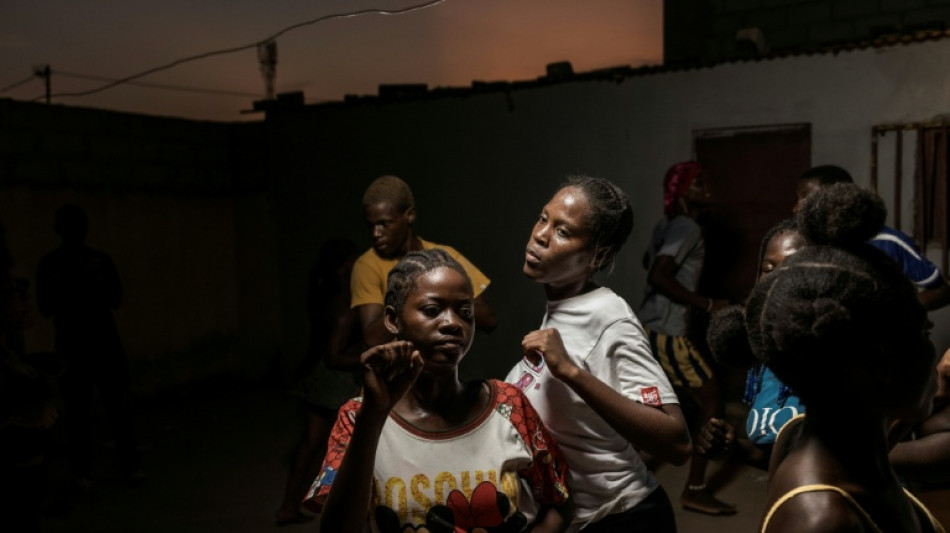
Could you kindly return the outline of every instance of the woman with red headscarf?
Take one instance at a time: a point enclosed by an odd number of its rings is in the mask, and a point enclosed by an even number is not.
[[[647,291],[638,315],[648,334],[653,352],[675,387],[686,392],[700,407],[702,418],[691,424],[695,434],[708,418],[721,416],[722,403],[711,366],[703,355],[687,337],[687,317],[691,308],[710,313],[729,304],[724,300],[717,300],[698,294],[697,287],[705,255],[702,230],[699,222],[707,212],[711,199],[704,171],[695,161],[673,164],[663,179],[664,218],[655,227],[645,264],[649,272]],[[694,452],[687,484],[681,496],[681,504],[684,509],[715,515],[735,514],[736,508],[715,498],[705,485],[706,458]]]

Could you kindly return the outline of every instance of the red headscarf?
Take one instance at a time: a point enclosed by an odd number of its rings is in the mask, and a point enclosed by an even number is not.
[[[704,173],[699,164],[693,161],[687,161],[673,165],[667,172],[663,181],[663,190],[664,214],[669,215],[673,214],[677,201],[685,195],[695,178]]]

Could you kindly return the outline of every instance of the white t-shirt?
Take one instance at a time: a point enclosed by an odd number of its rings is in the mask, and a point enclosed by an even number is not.
[[[467,531],[476,528],[504,527],[506,531],[520,531],[534,520],[542,505],[559,505],[568,499],[567,462],[535,410],[515,386],[491,379],[486,385],[490,388],[491,400],[479,416],[462,427],[438,433],[423,431],[392,413],[385,423],[377,447],[371,501],[370,524],[373,532],[400,531],[436,531],[436,525],[447,525]],[[348,446],[363,399],[357,397],[342,406],[328,443],[328,450],[321,471],[304,499],[304,506],[320,513]]]
[[[705,257],[705,250],[701,227],[691,218],[680,214],[671,219],[664,217],[654,229],[651,246],[648,252],[648,270],[652,268],[657,256],[671,256],[678,267],[675,276],[676,280],[688,290],[695,293],[698,284]],[[674,302],[648,285],[646,294],[637,314],[645,327],[662,334],[672,336],[685,336],[688,306]]]
[[[659,485],[633,446],[566,385],[553,376],[542,363],[536,368],[528,359],[523,359],[509,373],[506,380],[522,389],[559,445],[568,460],[571,492],[574,498],[576,515],[570,531],[576,531],[588,523],[631,508],[648,496]],[[677,404],[678,400],[663,370],[653,357],[641,325],[625,301],[608,288],[602,287],[584,294],[560,301],[549,301],[541,329],[554,328],[558,330],[568,354],[575,363],[626,397],[648,405]]]

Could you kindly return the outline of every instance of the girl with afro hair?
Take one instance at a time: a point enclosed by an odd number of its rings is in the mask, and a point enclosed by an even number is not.
[[[883,224],[887,213],[880,198],[849,183],[824,188],[806,199],[797,220],[809,245],[786,259],[783,265],[756,285],[744,308],[733,307],[714,316],[709,335],[714,350],[747,349],[800,397],[808,415],[786,425],[773,450],[766,511],[761,528],[762,532],[875,531],[930,532],[943,530],[926,508],[902,488],[888,460],[890,420],[921,420],[929,414],[935,389],[935,351],[929,337],[930,324],[913,286],[891,259],[865,243]]]

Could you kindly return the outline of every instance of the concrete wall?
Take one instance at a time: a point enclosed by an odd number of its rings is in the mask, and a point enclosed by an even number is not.
[[[259,379],[277,365],[279,325],[276,310],[276,261],[269,210],[262,188],[265,150],[251,124],[230,125],[157,118],[92,110],[0,101],[0,214],[15,261],[14,274],[34,279],[39,257],[60,244],[52,228],[54,211],[63,203],[75,203],[86,209],[90,220],[88,245],[108,252],[116,264],[125,288],[125,299],[115,316],[131,363],[135,392],[142,394],[223,374]],[[53,332],[51,320],[38,316],[26,344],[31,351],[53,350]]]
[[[514,86],[510,89],[389,103],[369,100],[272,112],[263,124],[210,124],[0,100],[0,219],[7,227],[18,274],[33,278],[38,258],[58,244],[51,227],[54,210],[66,200],[85,206],[90,214],[90,245],[110,252],[126,286],[126,303],[117,314],[140,394],[221,374],[253,378],[279,373],[290,378],[306,347],[305,293],[307,272],[322,241],[342,235],[369,247],[360,207],[360,196],[369,181],[386,172],[402,176],[414,187],[418,206],[417,233],[428,239],[456,246],[494,281],[486,294],[502,321],[493,335],[479,334],[462,371],[467,376],[502,376],[520,356],[520,339],[539,324],[544,308],[543,290],[521,276],[524,246],[537,212],[566,174],[580,172],[611,178],[626,189],[634,205],[636,227],[613,272],[601,278],[637,308],[644,288],[646,275],[639,263],[652,226],[661,215],[660,179],[670,164],[691,157],[693,132],[701,129],[811,123],[813,164],[836,163],[850,169],[861,183],[868,184],[871,127],[876,124],[929,119],[950,110],[949,40],[825,55],[743,63],[615,79]],[[27,340],[32,350],[52,349],[51,324],[41,318]],[[937,348],[950,346],[950,311],[935,313]],[[775,183],[792,195],[794,183]],[[888,175],[882,174],[882,190],[888,190]]]
[[[462,366],[467,375],[502,375],[519,356],[520,337],[538,325],[544,311],[542,289],[520,275],[524,247],[532,222],[557,183],[568,173],[584,172],[612,179],[625,187],[633,202],[636,227],[612,274],[603,279],[636,308],[644,289],[645,273],[639,264],[652,226],[661,215],[660,179],[670,164],[691,157],[692,133],[699,129],[801,123],[811,123],[813,164],[836,163],[850,169],[861,184],[868,184],[871,127],[875,124],[929,119],[950,109],[950,73],[943,68],[950,59],[950,40],[836,54],[746,63],[628,78],[619,82],[587,81],[493,93],[386,104],[369,102],[347,105],[310,107],[295,113],[272,114],[267,121],[273,166],[272,191],[281,260],[281,297],[285,346],[292,353],[303,349],[303,284],[314,246],[329,236],[346,235],[369,247],[358,201],[367,183],[384,172],[401,176],[414,187],[418,206],[418,234],[457,247],[494,280],[486,295],[497,310],[502,324],[492,335],[477,335],[473,352]],[[947,311],[934,314],[938,349],[950,345]],[[794,183],[776,183],[794,195]]]

